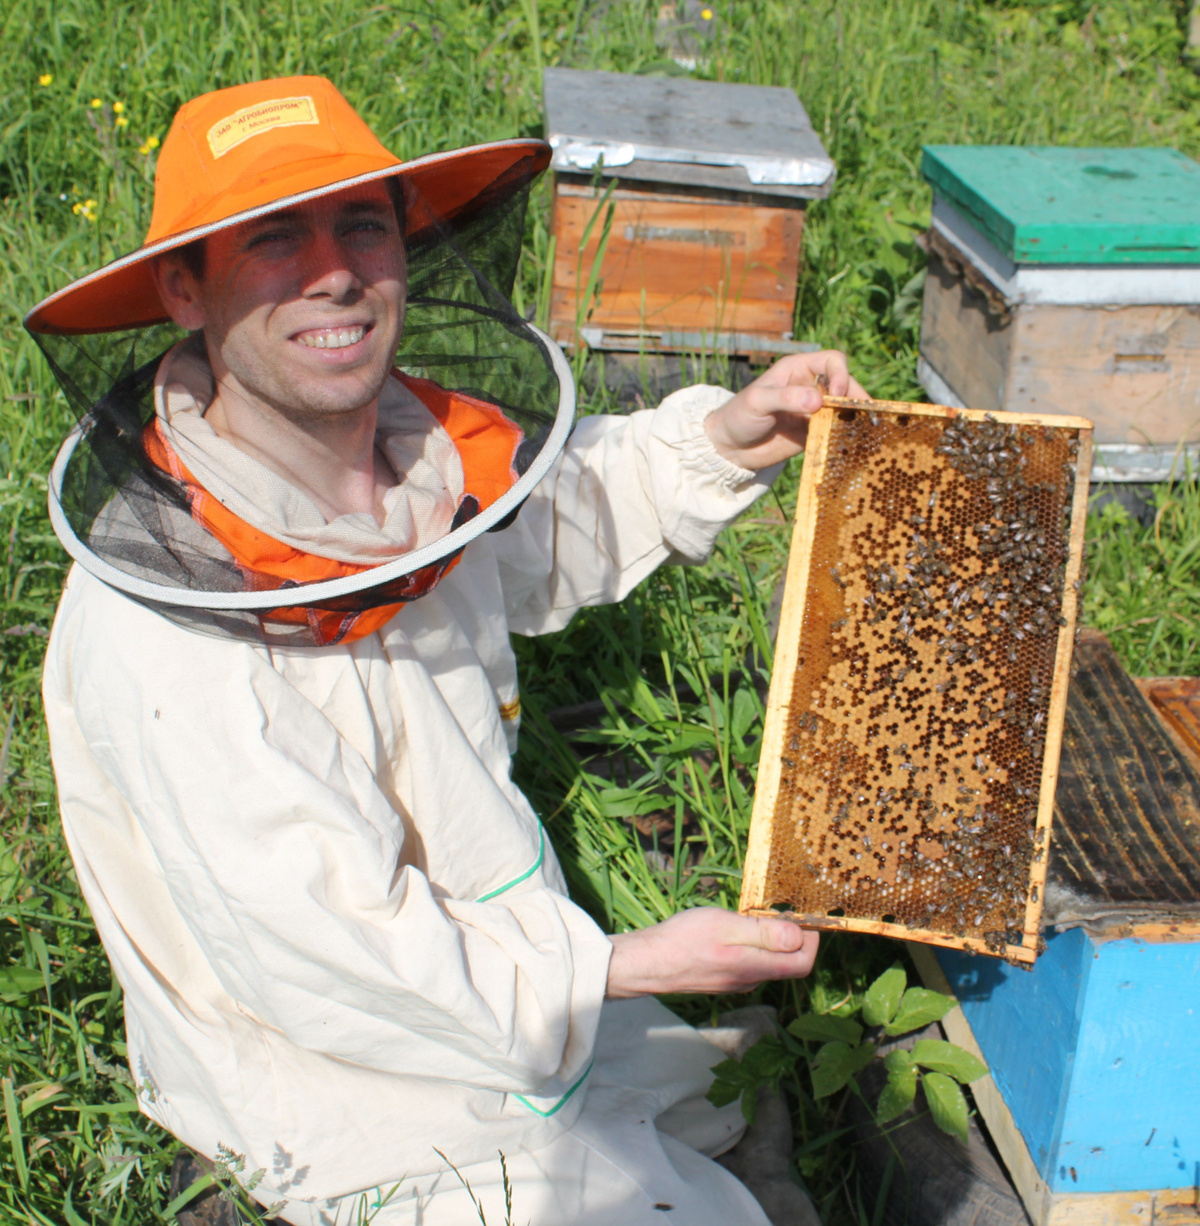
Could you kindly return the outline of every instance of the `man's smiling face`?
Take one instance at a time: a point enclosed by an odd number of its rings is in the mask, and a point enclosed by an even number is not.
[[[201,327],[222,396],[245,392],[290,416],[321,417],[351,413],[375,401],[388,375],[403,327],[406,285],[404,245],[397,214],[386,186],[378,181],[290,208],[211,235],[205,241],[203,276],[198,281],[178,258],[167,257],[158,271],[159,290],[176,321],[191,329]]]

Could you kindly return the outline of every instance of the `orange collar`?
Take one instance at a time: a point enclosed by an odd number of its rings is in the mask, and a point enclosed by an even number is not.
[[[183,484],[192,516],[230,552],[244,576],[248,591],[272,590],[360,574],[375,568],[314,555],[277,540],[238,517],[197,482],[169,443],[157,414],[143,431],[143,443],[150,462]],[[425,405],[455,443],[463,466],[464,492],[451,527],[456,528],[495,502],[516,480],[515,458],[524,433],[494,405],[445,389],[433,382],[393,371],[393,375]],[[461,551],[376,588],[338,599],[325,606],[283,606],[259,615],[265,630],[268,623],[307,624],[317,646],[351,642],[381,629],[405,604],[426,594],[458,563]]]

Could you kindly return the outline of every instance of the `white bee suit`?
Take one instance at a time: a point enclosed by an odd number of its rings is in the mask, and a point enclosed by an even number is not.
[[[707,439],[702,422],[730,393],[697,386],[627,418],[587,417],[510,528],[472,541],[457,568],[373,636],[326,648],[277,648],[189,631],[74,567],[48,645],[44,692],[64,826],[85,896],[125,994],[130,1064],[143,1110],[197,1150],[213,1156],[221,1143],[245,1157],[245,1171],[266,1170],[255,1196],[287,1203],[282,1220],[300,1225],[356,1222],[363,1193],[372,1206],[398,1181],[401,1189],[372,1221],[442,1226],[479,1220],[438,1150],[469,1179],[493,1223],[504,1221],[498,1153],[507,1159],[516,1222],[626,1225],[678,1221],[694,1226],[767,1221],[741,1184],[696,1151],[721,1152],[741,1131],[736,1107],[717,1112],[702,1098],[721,1052],[652,1000],[604,1003],[610,941],[570,899],[536,814],[509,776],[519,712],[516,667],[508,636],[559,630],[581,606],[618,600],[662,562],[704,559],[720,530],[761,495],[773,473],[751,474],[721,459]]]

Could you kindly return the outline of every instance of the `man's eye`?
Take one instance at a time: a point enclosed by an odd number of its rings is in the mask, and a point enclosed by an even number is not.
[[[248,248],[254,248],[277,244],[288,241],[294,237],[289,231],[266,231],[254,236],[248,244]]]

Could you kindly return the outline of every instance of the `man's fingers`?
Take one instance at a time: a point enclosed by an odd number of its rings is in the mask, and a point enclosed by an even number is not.
[[[816,932],[802,929],[788,921],[762,920],[761,943],[754,947],[740,947],[735,955],[738,975],[745,983],[758,983],[766,980],[804,977],[811,972],[819,944],[819,937]]]
[[[849,377],[846,356],[841,350],[830,349],[816,352],[792,355],[779,360],[761,378],[772,382],[814,386],[824,382],[829,385],[830,394],[845,395]]]
[[[749,390],[748,400],[755,413],[761,416],[773,415],[780,412],[813,414],[822,406],[823,392],[813,384],[788,383],[753,385]]]
[[[792,953],[801,949],[804,942],[805,931],[789,920],[750,916],[730,915],[731,924],[724,936],[724,943],[733,946],[749,946],[773,953]]]
[[[854,389],[862,390],[850,377],[845,354],[838,350],[823,350],[815,353],[791,355],[782,359],[769,369],[756,383],[769,387],[806,387],[834,396],[855,395]]]
[[[799,951],[803,944],[803,931],[790,921],[757,918],[760,947],[769,952],[780,953],[793,953]]]
[[[616,998],[671,991],[741,992],[767,980],[804,978],[811,972],[818,948],[818,935],[781,918],[744,916],[719,908],[699,907],[682,912],[641,932],[624,934],[612,938],[613,952],[609,970],[608,995]]]
[[[823,401],[823,393],[816,387],[792,384],[781,386],[766,386],[755,388],[749,399],[749,408],[758,419],[775,418],[777,427],[783,427],[789,419],[801,419],[805,422],[820,409]]]
[[[845,356],[840,350],[828,350],[817,355],[822,361],[822,371],[828,384],[828,394],[837,397],[844,397],[850,394],[851,381]]]

